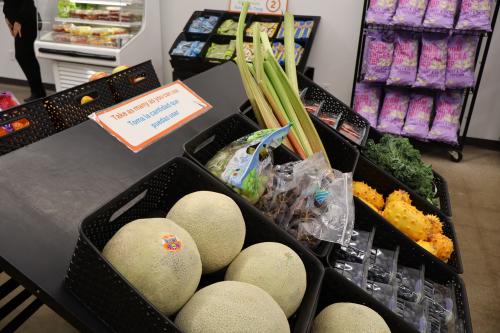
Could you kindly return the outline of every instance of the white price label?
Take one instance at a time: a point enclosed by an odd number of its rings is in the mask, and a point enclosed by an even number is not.
[[[134,152],[138,152],[199,115],[209,110],[213,107],[205,101],[179,80],[168,85],[164,86],[102,111],[97,112],[89,116],[107,131]]]
[[[249,13],[265,14],[276,15],[283,15],[287,11],[288,7],[288,0],[250,0]],[[229,12],[241,12],[244,2],[249,0],[229,0]]]

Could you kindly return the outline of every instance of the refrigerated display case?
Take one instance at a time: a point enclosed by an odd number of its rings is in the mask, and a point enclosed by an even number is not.
[[[131,65],[151,59],[158,74],[162,73],[162,60],[160,14],[160,0],[59,0],[57,6],[57,15],[50,24],[45,24],[35,44],[36,53],[38,57],[53,60],[53,72],[57,91],[64,90],[88,81],[89,77],[96,72],[109,72],[115,67],[122,65]]]

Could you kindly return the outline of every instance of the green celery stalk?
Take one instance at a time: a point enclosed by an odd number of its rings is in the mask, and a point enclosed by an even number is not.
[[[285,59],[285,67],[287,76],[293,89],[294,89],[298,95],[299,93],[298,83],[296,71],[295,54],[295,42],[294,37],[295,33],[294,22],[294,17],[292,13],[286,12],[284,20],[284,29]]]

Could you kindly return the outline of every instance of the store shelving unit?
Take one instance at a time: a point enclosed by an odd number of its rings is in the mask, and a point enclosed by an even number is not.
[[[461,112],[459,119],[460,127],[458,135],[458,144],[451,144],[434,141],[426,141],[410,138],[417,147],[423,149],[433,146],[447,151],[452,161],[459,162],[463,159],[463,150],[469,127],[475,106],[484,70],[492,40],[493,33],[499,10],[500,5],[500,1],[496,0],[494,1],[491,24],[491,31],[450,29],[415,27],[396,25],[390,25],[370,24],[365,21],[366,15],[369,5],[369,0],[364,0],[363,13],[361,18],[361,22],[357,56],[351,98],[351,102],[350,106],[353,108],[356,83],[360,82],[362,78],[362,66],[365,49],[366,33],[371,30],[384,30],[401,31],[424,32],[451,34],[463,34],[476,35],[480,36],[479,42],[477,48],[475,62],[475,83],[473,87],[464,89],[464,95]],[[424,89],[420,88],[415,90],[425,91],[430,89]]]
[[[162,74],[162,60],[159,0],[75,0],[72,7],[67,8],[68,12],[62,11],[48,24],[44,24],[44,29],[40,34],[34,46],[38,57],[52,60],[54,78],[57,91],[62,91],[87,82],[90,76],[96,72],[110,72],[114,67],[139,63],[151,59],[157,71]]]

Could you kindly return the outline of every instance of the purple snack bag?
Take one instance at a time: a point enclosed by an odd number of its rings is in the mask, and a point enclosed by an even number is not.
[[[397,1],[395,0],[370,0],[370,4],[366,16],[366,23],[379,24],[389,24],[396,9]]]
[[[446,88],[466,88],[474,86],[474,64],[477,47],[479,40],[479,36],[465,35],[453,35],[450,39],[448,45],[447,65],[446,74]]]
[[[482,30],[491,31],[491,19],[493,4],[493,0],[462,0],[461,7],[460,15],[455,29]]]
[[[371,82],[386,82],[389,76],[392,62],[394,47],[393,40],[394,42],[394,34],[390,32],[369,31],[366,40],[366,47],[363,66],[364,68],[364,81]]]
[[[441,93],[436,100],[436,115],[433,122],[432,127],[428,135],[428,139],[446,142],[449,143],[458,143],[458,131],[460,127],[459,120],[461,108],[463,93],[459,91],[451,91],[449,92]]]
[[[397,85],[402,86],[413,85],[415,82],[417,73],[418,41],[413,35],[404,33],[398,33],[395,38],[394,55],[389,77],[387,81],[387,85]]]
[[[373,127],[377,127],[377,122],[379,107],[381,96],[382,91],[380,87],[364,83],[357,83],[356,85],[354,101],[354,111],[369,121],[370,125]]]
[[[392,24],[399,25],[403,25],[416,27],[420,27],[426,10],[428,0],[399,0],[396,12],[392,19]]]
[[[457,0],[429,0],[429,1],[423,24],[424,27],[441,28],[451,29],[453,26],[456,11],[457,7]]]
[[[423,34],[422,41],[422,47],[417,78],[414,87],[421,87],[445,90],[447,54],[447,36],[439,34]]]
[[[404,122],[405,117],[408,110],[409,99],[409,95],[404,92],[397,90],[391,89],[387,89],[382,108],[378,121],[377,129],[383,132],[393,134],[400,135]]]
[[[429,95],[415,93],[411,95],[408,110],[406,117],[405,123],[402,131],[402,135],[409,136],[422,139],[426,139],[428,135],[429,129],[429,124],[434,102],[433,97]]]

